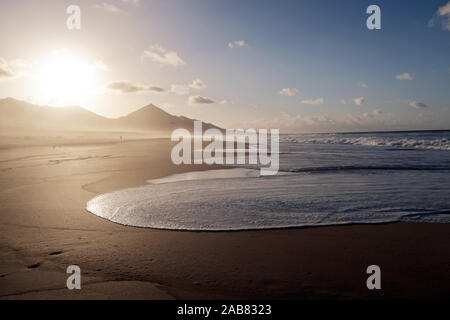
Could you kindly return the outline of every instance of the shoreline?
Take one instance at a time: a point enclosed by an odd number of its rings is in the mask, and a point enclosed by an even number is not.
[[[402,222],[364,225],[330,226],[269,230],[202,232],[188,231],[171,231],[123,226],[97,217],[85,210],[86,201],[102,193],[145,184],[146,180],[188,171],[212,169],[212,166],[173,166],[170,161],[170,142],[163,140],[152,140],[97,147],[62,148],[55,154],[48,154],[48,148],[33,149],[31,154],[8,154],[9,159],[0,163],[1,179],[0,202],[3,208],[0,219],[0,299],[266,299],[450,299],[450,242],[449,237],[450,225],[444,224]],[[366,275],[365,268],[371,264],[379,264],[382,271],[382,290],[370,291],[365,288]],[[82,272],[82,290],[67,290],[65,286],[67,265],[78,264]]]
[[[161,178],[153,179],[146,179],[144,184],[125,188],[106,193],[102,193],[90,199],[86,205],[86,211],[107,221],[125,226],[145,229],[169,231],[190,232],[237,232],[283,230],[328,227],[374,225],[378,225],[394,223],[447,223],[436,221],[407,219],[410,215],[420,215],[435,214],[438,212],[432,210],[428,212],[415,213],[405,210],[402,215],[395,217],[386,217],[381,219],[375,219],[357,220],[349,219],[341,221],[309,222],[298,221],[300,223],[284,224],[272,223],[272,225],[261,224],[247,225],[243,224],[214,226],[213,220],[206,219],[208,225],[202,226],[202,220],[182,225],[186,221],[173,215],[171,226],[167,226],[163,221],[148,223],[143,223],[137,219],[127,220],[117,216],[118,206],[123,206],[126,212],[127,204],[134,191],[137,193],[149,194],[153,192],[160,193],[158,186],[163,185],[168,187],[163,189],[163,193],[170,192],[183,192],[183,188],[177,189],[175,185],[170,189],[170,185],[176,182],[185,182],[192,186],[196,181],[203,182],[207,182],[211,180],[219,183],[223,180],[225,185],[235,179],[259,179],[258,170],[253,168],[233,166],[218,168],[202,168],[201,170],[187,171],[182,173],[172,174]],[[108,200],[115,201],[115,198],[129,199],[121,203],[108,208]],[[142,200],[151,202],[153,198],[145,196]],[[447,214],[449,211],[444,211],[437,214]],[[157,211],[165,210],[164,207],[160,207]],[[139,198],[133,201],[140,202]],[[298,174],[292,173],[295,177]],[[133,206],[133,211],[137,208]],[[178,224],[173,223],[178,220]],[[126,192],[127,196],[123,196]]]

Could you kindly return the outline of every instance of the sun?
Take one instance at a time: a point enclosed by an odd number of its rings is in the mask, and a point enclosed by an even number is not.
[[[75,54],[64,51],[55,51],[48,57],[38,64],[38,70],[36,75],[37,87],[37,100],[44,104],[59,106],[76,105],[82,105],[88,102],[90,98],[93,94],[95,89],[94,83],[96,74],[96,65],[87,63]]]

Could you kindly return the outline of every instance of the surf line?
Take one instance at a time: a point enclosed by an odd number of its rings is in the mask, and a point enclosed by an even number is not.
[[[270,144],[268,144],[268,129],[249,129],[245,130],[241,129],[225,129],[225,137],[223,131],[217,128],[210,128],[203,132],[202,121],[195,120],[194,123],[193,138],[189,130],[182,128],[177,129],[172,132],[171,141],[180,141],[172,148],[171,155],[171,160],[175,165],[186,164],[192,164],[192,140],[193,142],[194,164],[224,164],[231,165],[238,164],[242,165],[246,164],[261,165],[260,170],[260,174],[265,176],[277,174],[279,169],[279,129],[270,129]],[[210,142],[204,149],[203,142]],[[267,151],[270,145],[270,153]],[[245,149],[248,144],[248,150]],[[237,147],[235,151],[235,144]]]

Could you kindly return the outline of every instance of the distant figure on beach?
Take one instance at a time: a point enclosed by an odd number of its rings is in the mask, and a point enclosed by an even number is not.
[[[122,136],[120,136],[120,137],[120,141],[122,144],[123,140]]]

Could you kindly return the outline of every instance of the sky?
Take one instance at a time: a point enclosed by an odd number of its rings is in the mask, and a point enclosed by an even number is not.
[[[403,0],[378,1],[348,0],[343,1],[199,0],[52,0],[44,1],[0,1],[0,98],[12,97],[40,105],[64,106],[79,105],[106,117],[120,117],[151,103],[170,113],[199,119],[228,128],[278,128],[283,132],[315,132],[450,129],[450,0],[409,1]],[[368,5],[377,4],[381,11],[381,30],[369,30],[366,25]],[[67,7],[77,5],[81,11],[81,28],[69,30]]]

